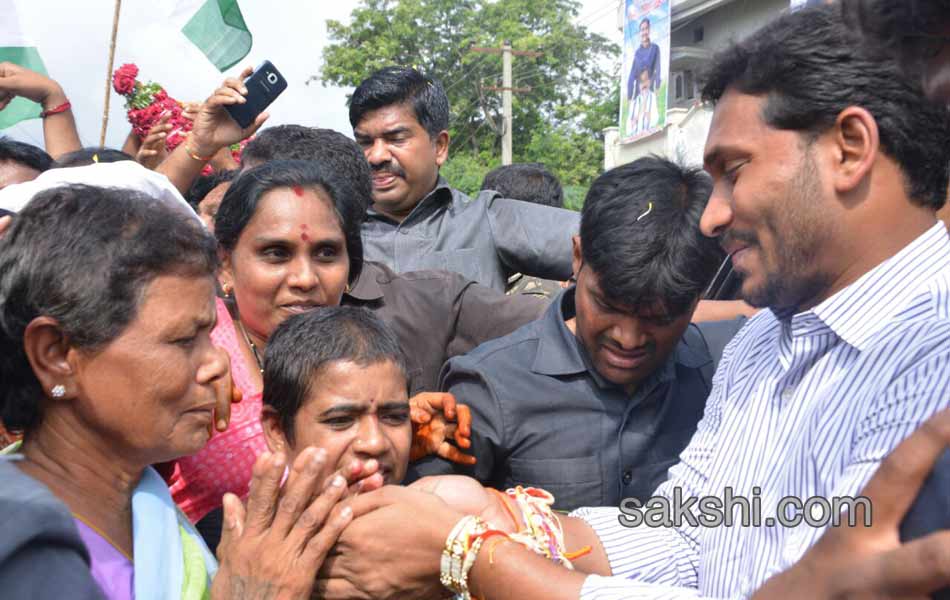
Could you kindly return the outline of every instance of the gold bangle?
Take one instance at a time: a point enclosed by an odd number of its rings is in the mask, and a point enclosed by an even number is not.
[[[204,162],[208,162],[214,156],[205,157],[199,156],[196,152],[192,150],[187,141],[183,144],[185,150],[189,157],[197,161]]]

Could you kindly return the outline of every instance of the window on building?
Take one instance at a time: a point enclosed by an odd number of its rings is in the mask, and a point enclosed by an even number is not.
[[[694,75],[692,70],[685,70],[683,73],[683,81],[684,95],[685,99],[693,99],[695,96]]]

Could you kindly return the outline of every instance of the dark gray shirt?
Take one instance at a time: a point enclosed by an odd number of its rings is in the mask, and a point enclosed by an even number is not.
[[[509,276],[518,272],[547,279],[567,280],[572,274],[572,252],[571,237],[578,233],[580,213],[567,210],[499,197],[497,192],[483,190],[474,199],[451,187],[440,177],[436,188],[422,200],[400,224],[370,208],[362,228],[365,259],[385,264],[398,273],[429,269],[453,271],[485,286],[504,291]]]
[[[468,355],[452,359],[443,370],[440,386],[473,409],[472,449],[479,462],[472,468],[454,467],[438,459],[427,459],[414,466],[416,476],[454,471],[468,474],[493,487],[503,488],[521,484],[545,488],[556,497],[556,509],[567,510],[582,506],[615,506],[625,497],[649,498],[690,440],[703,413],[718,355],[741,325],[741,321],[691,325],[667,361],[640,385],[632,396],[602,378],[592,367],[580,342],[564,323],[574,315],[574,289],[570,289],[557,298],[541,318],[505,337],[483,344]]]
[[[350,291],[343,295],[342,305],[363,307],[373,312],[390,326],[398,339],[409,369],[410,396],[425,391],[437,391],[441,367],[451,358],[470,351],[483,342],[503,336],[536,319],[544,312],[548,303],[544,299],[525,296],[508,296],[501,292],[478,284],[456,273],[444,271],[419,271],[397,274],[385,266],[374,262],[364,262],[359,278]]]
[[[17,458],[0,457],[0,554],[0,598],[56,599],[65,597],[85,600],[100,599],[104,597],[91,575],[88,551],[80,537],[68,508],[52,494],[46,486],[20,471],[13,463]]]

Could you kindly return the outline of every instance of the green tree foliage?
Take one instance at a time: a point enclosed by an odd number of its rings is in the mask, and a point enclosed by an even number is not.
[[[514,95],[513,153],[515,162],[542,162],[566,184],[586,186],[601,169],[603,157],[602,129],[617,122],[619,95],[616,73],[619,68],[619,47],[575,22],[580,4],[570,0],[363,0],[353,12],[349,24],[333,21],[327,23],[331,43],[325,48],[321,79],[323,83],[353,88],[377,68],[393,64],[414,66],[440,79],[450,99],[452,151],[444,172],[453,184],[466,191],[479,188],[480,176],[499,163],[501,140],[501,93],[485,90],[486,86],[501,86],[501,55],[469,52],[472,47],[499,47],[509,39],[514,49],[543,52],[540,58],[514,57],[513,78],[515,87],[532,87],[531,92]]]

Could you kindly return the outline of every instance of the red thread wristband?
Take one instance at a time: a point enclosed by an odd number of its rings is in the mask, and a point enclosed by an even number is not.
[[[52,109],[42,111],[40,115],[41,118],[46,118],[51,115],[56,114],[63,113],[71,108],[71,103],[68,99],[65,102],[58,106]]]

